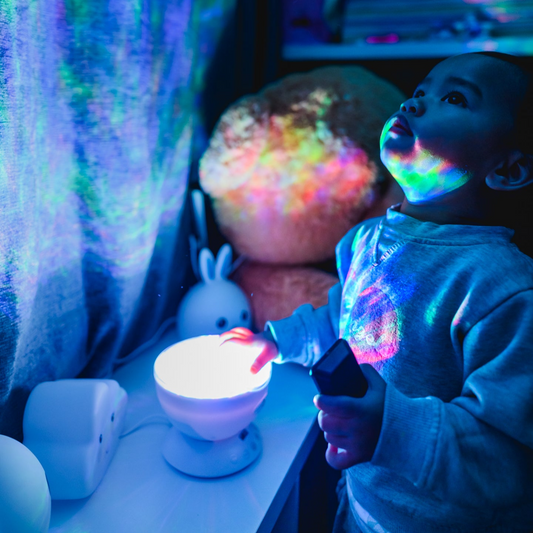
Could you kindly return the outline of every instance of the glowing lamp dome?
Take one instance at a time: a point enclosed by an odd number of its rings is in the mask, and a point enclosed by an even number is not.
[[[154,365],[154,373],[157,395],[163,409],[175,427],[187,435],[196,439],[215,441],[226,439],[235,435],[248,426],[253,421],[256,412],[266,396],[272,370],[270,362],[255,375],[250,372],[250,367],[259,353],[258,347],[246,347],[231,343],[220,344],[220,338],[216,335],[208,335],[184,340],[165,349],[157,358]]]

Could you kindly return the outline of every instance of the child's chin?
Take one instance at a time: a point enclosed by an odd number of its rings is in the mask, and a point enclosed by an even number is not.
[[[383,147],[380,152],[380,158],[382,162],[389,172],[394,176],[395,173],[402,170],[405,166],[406,169],[408,166],[407,162],[411,159],[410,156],[410,152],[395,149],[391,149],[388,147]]]
[[[392,169],[400,169],[405,166],[407,168],[411,166],[414,157],[413,150],[413,146],[399,146],[391,144],[385,144],[380,151],[380,158],[383,163],[391,173],[394,173]]]

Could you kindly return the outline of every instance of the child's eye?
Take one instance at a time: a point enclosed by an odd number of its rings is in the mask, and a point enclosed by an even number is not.
[[[425,94],[422,90],[418,89],[420,90],[416,90],[414,94],[413,93],[413,98],[418,98],[425,95]]]
[[[459,105],[463,107],[466,107],[466,103],[467,103],[466,99],[461,93],[457,92],[452,92],[443,97],[442,100],[444,102],[449,101],[447,102],[453,105]]]

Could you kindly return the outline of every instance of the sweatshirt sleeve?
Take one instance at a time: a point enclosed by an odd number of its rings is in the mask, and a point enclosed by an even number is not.
[[[371,464],[388,468],[405,477],[419,488],[428,490],[441,499],[464,506],[492,505],[495,511],[523,506],[533,500],[533,290],[526,290],[511,297],[473,326],[464,338],[463,347],[465,378],[461,395],[448,403],[434,397],[420,398],[409,398],[391,386],[387,386],[382,432]]]
[[[269,328],[278,346],[279,354],[275,362],[280,363],[289,362],[298,363],[310,368],[338,338],[339,330],[340,303],[342,289],[339,282],[328,291],[328,304],[316,309],[310,304],[305,304],[299,307],[291,316],[281,320],[266,323],[265,328]]]
[[[278,346],[279,355],[275,362],[280,363],[288,362],[299,363],[306,367],[311,367],[339,337],[339,327],[342,290],[351,262],[354,251],[354,243],[360,224],[351,229],[336,246],[336,261],[340,282],[333,286],[328,293],[328,304],[314,310],[311,304],[305,304],[299,307],[290,317],[277,321],[270,321],[265,324],[265,329],[269,329]]]

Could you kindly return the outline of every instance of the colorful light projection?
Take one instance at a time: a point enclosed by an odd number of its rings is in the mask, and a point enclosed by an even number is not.
[[[390,129],[397,117],[391,117],[384,126],[380,140],[381,159],[402,189],[408,201],[413,204],[417,204],[426,202],[455,190],[467,183],[471,177],[465,170],[454,167],[447,161],[422,147],[419,140],[414,136],[406,134]]]
[[[369,363],[379,370],[379,363],[392,358],[397,354],[400,348],[402,315],[401,310],[401,304],[393,304],[389,296],[379,288],[384,283],[381,276],[367,287],[361,287],[361,279],[353,275],[355,271],[351,270],[346,282],[344,291],[345,297],[340,319],[340,335],[348,341],[359,363]],[[410,295],[406,292],[403,296],[405,300],[409,299]]]
[[[354,202],[360,202],[368,193],[375,179],[375,167],[369,160],[367,153],[349,138],[335,135],[325,119],[330,107],[337,104],[337,97],[327,90],[318,88],[301,101],[291,107],[293,114],[285,115],[273,115],[261,121],[253,117],[253,109],[248,113],[239,112],[232,116],[223,132],[227,144],[232,145],[231,138],[237,140],[247,136],[249,141],[232,149],[226,157],[232,164],[231,186],[224,194],[237,209],[233,215],[237,220],[241,215],[239,205],[267,219],[274,209],[283,215],[298,218],[300,214],[309,211],[309,204],[326,206],[330,197],[352,198]],[[222,183],[223,176],[208,174],[208,160],[202,162],[203,185],[214,190],[227,185]],[[298,119],[303,116],[316,116],[316,122],[307,124]],[[246,188],[237,188],[246,183]]]
[[[119,277],[143,276],[157,246],[162,256],[174,241],[175,227],[183,205],[188,171],[194,92],[193,49],[198,46],[195,26],[191,27],[190,2],[173,1],[157,4],[138,2],[88,2],[55,0],[51,3],[40,0],[23,9],[24,2],[2,2],[0,9],[0,26],[5,29],[0,37],[0,46],[5,48],[1,64],[0,103],[0,185],[7,194],[2,205],[2,227],[10,229],[10,239],[0,237],[0,277],[10,267],[6,265],[10,248],[17,251],[16,274],[21,273],[22,292],[30,293],[37,282],[37,275],[61,275],[84,253],[84,269]],[[166,230],[173,235],[161,235]]]
[[[355,234],[351,249],[353,258],[344,282],[342,307],[340,311],[339,330],[340,336],[348,341],[359,363],[370,363],[378,370],[384,366],[385,362],[397,356],[400,351],[402,339],[408,327],[414,298],[418,289],[418,281],[404,272],[400,281],[394,273],[394,266],[381,270],[380,265],[386,261],[401,262],[406,249],[405,241],[399,240],[395,232],[390,237],[388,228],[382,220],[376,228],[362,228]]]
[[[212,35],[201,27],[210,8],[210,29],[220,24],[219,14],[233,8],[234,0],[167,0],[163,2],[118,0],[0,0],[0,228],[0,329],[3,340],[3,372],[7,377],[0,385],[0,433],[22,436],[22,399],[40,380],[78,374],[85,368],[86,375],[104,375],[120,348],[127,352],[153,334],[168,303],[175,299],[186,276],[185,261],[172,262],[187,250],[178,233],[186,221],[182,216],[189,171],[192,130],[198,110],[197,89],[207,66],[203,38]]]
[[[398,316],[393,305],[387,295],[373,284],[358,295],[357,304],[353,306],[344,336],[348,340],[357,359],[361,363],[373,363],[394,357],[399,349],[398,330],[399,332]]]

